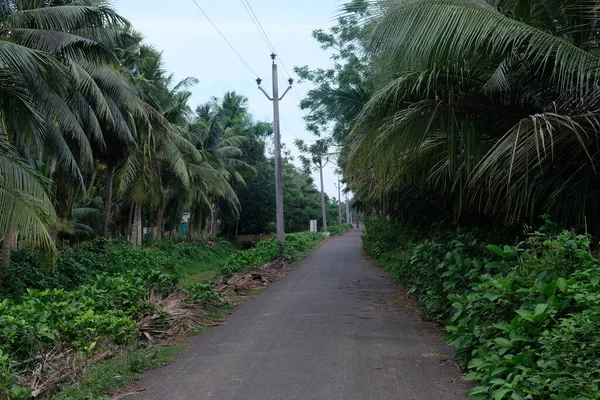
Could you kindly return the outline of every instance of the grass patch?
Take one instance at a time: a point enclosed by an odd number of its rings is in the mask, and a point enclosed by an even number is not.
[[[146,371],[170,363],[176,355],[180,353],[184,348],[183,346],[166,346],[147,349],[138,349],[128,351],[111,359],[92,366],[81,379],[80,383],[65,387],[58,393],[50,398],[52,400],[106,400],[111,395],[116,393],[125,386],[138,379]]]
[[[180,285],[192,282],[203,282],[210,280],[216,276],[220,267],[224,265],[229,255],[220,257],[206,261],[189,260],[184,262],[182,265],[182,273],[183,277],[180,281]]]

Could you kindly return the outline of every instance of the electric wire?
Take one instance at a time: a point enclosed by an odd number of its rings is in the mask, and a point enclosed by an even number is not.
[[[272,53],[277,55],[279,62],[282,67],[284,71],[288,76],[288,78],[292,76],[289,72],[285,65],[268,36],[255,12],[254,11],[249,1],[250,0],[240,0],[261,36]],[[295,95],[298,105],[301,101],[300,96],[295,86],[293,86],[293,90],[292,95]],[[285,76],[281,77],[285,80]]]
[[[261,36],[267,47],[272,53],[275,53],[275,49],[265,32],[257,17],[248,1],[240,0],[250,18]]]
[[[216,25],[198,3],[196,0],[191,0],[195,5],[231,49],[242,62],[254,76],[258,77],[258,75],[251,67]],[[256,27],[268,48],[276,55],[276,51],[250,4],[247,0],[241,0],[241,1]],[[300,140],[294,133],[291,127],[283,115],[280,115],[281,118],[289,132],[296,140]],[[281,57],[277,56],[284,71],[290,76],[289,72],[282,61]],[[293,87],[298,101],[300,103],[300,99],[295,87]],[[286,78],[282,75],[284,79]]]
[[[300,140],[294,133],[291,127],[286,120],[284,116],[280,114],[280,116],[282,120],[286,126],[289,132],[296,140]]]
[[[203,15],[204,15],[209,22],[219,34],[222,38],[229,46],[238,57],[245,65],[256,78],[258,75],[250,66],[246,61],[224,35],[197,2],[196,0],[192,0],[192,1]]]

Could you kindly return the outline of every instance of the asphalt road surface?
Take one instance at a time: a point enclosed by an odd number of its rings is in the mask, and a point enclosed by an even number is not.
[[[451,350],[443,344],[438,328],[426,322],[399,301],[399,289],[386,274],[363,255],[361,248],[361,231],[355,229],[345,235],[330,239],[302,262],[283,280],[275,283],[260,294],[244,303],[227,319],[226,324],[212,328],[195,338],[186,350],[171,364],[148,373],[136,386],[141,392],[126,399],[187,400],[270,400],[297,399],[301,400],[442,399],[464,399],[468,386],[460,380],[461,372],[449,359]]]

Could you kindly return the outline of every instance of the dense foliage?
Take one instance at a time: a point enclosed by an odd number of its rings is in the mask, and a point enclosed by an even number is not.
[[[183,264],[186,260],[205,261],[224,257],[231,252],[229,245],[217,239],[211,242],[191,243],[181,240],[165,240],[153,243],[152,247],[142,248],[132,247],[129,243],[121,242],[110,244],[105,238],[98,238],[93,241],[77,246],[65,248],[55,260],[44,252],[25,249],[15,250],[11,265],[0,272],[0,297],[17,297],[29,289],[39,290],[54,289],[72,290],[83,284],[93,282],[102,274],[112,275],[129,273],[136,270],[157,270],[177,275],[182,273]]]
[[[487,399],[552,398],[556,399],[597,398],[600,388],[599,332],[600,318],[600,260],[590,254],[590,237],[558,229],[550,221],[539,230],[528,235],[526,240],[513,244],[505,239],[491,238],[482,231],[436,228],[424,241],[422,235],[407,229],[406,225],[382,220],[367,219],[364,245],[367,252],[405,284],[409,285],[431,318],[446,326],[448,343],[456,347],[456,354],[468,370],[467,378],[477,383],[468,393],[475,398]]]
[[[220,273],[225,276],[241,271],[248,267],[264,265],[282,256],[292,260],[313,248],[317,242],[322,241],[325,237],[322,233],[312,232],[298,232],[300,233],[286,234],[283,252],[276,238],[258,242],[254,248],[234,253],[229,257],[227,261],[220,269]]]
[[[340,163],[355,199],[355,206],[363,211],[393,217],[433,220],[445,219],[465,225],[494,223],[519,227],[523,223],[538,225],[537,215],[550,214],[563,226],[600,234],[599,183],[598,98],[599,66],[598,1],[429,0],[353,1],[345,5],[337,26],[328,31],[315,31],[314,35],[321,45],[331,52],[335,65],[329,69],[297,68],[299,76],[315,85],[301,105],[309,112],[307,122],[318,134],[330,133],[340,147]]]
[[[272,160],[265,154],[272,132],[271,124],[254,120],[248,111],[248,98],[230,91],[192,110],[190,89],[198,80],[190,77],[178,82],[165,70],[161,52],[147,44],[124,17],[117,14],[110,2],[104,0],[6,1],[0,9],[0,237],[2,241],[2,267],[9,267],[12,247],[43,248],[55,254],[57,247],[98,237],[123,238],[138,246],[142,244],[144,228],[149,228],[156,239],[180,236],[183,215],[189,215],[188,238],[215,236],[220,232],[231,238],[240,232],[256,234],[270,231],[274,217]],[[290,210],[287,229],[293,231],[305,230],[309,219],[318,217],[318,195],[310,179],[286,160],[286,205]],[[240,222],[241,207],[245,210]]]
[[[7,275],[16,272],[3,286],[4,294],[11,296],[0,301],[0,393],[11,398],[27,398],[30,394],[26,370],[53,352],[73,349],[84,359],[111,345],[124,346],[137,344],[142,338],[140,319],[156,313],[151,323],[168,329],[169,321],[158,299],[166,299],[178,290],[185,293],[188,305],[201,304],[206,308],[218,305],[224,301],[213,289],[211,284],[192,282],[178,288],[184,262],[188,260],[204,261],[222,258],[233,250],[222,242],[195,243],[163,241],[150,248],[136,248],[127,243],[110,245],[102,238],[91,243],[68,249],[58,258],[56,268],[34,264],[42,262],[43,253],[24,252],[15,257],[15,265],[6,271]]]

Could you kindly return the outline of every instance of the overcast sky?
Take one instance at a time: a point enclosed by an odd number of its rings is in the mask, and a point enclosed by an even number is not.
[[[235,91],[248,97],[250,112],[259,120],[272,120],[272,105],[257,88],[254,75],[227,45],[197,7],[192,0],[117,0],[116,6],[120,13],[132,22],[134,28],[143,34],[147,42],[163,52],[167,70],[174,74],[176,81],[192,75],[201,81],[193,89],[192,106],[206,102],[213,96],[221,96],[227,91]],[[333,25],[340,5],[340,0],[248,0],[287,70],[293,75],[293,66],[308,65],[312,68],[331,66],[332,62],[310,34],[315,29],[326,29]],[[196,0],[201,7],[254,71],[264,80],[263,85],[269,93],[271,86],[271,69],[270,52],[240,0]],[[302,111],[298,107],[299,99],[310,89],[309,84],[297,84],[281,103],[281,120],[282,141],[287,149],[298,154],[293,142],[296,138],[313,139],[305,130]],[[325,190],[331,196],[337,198],[337,190],[333,184],[338,182],[333,172],[333,167],[329,166],[325,174]],[[312,174],[318,184],[318,173]],[[285,88],[286,82],[279,84]]]

